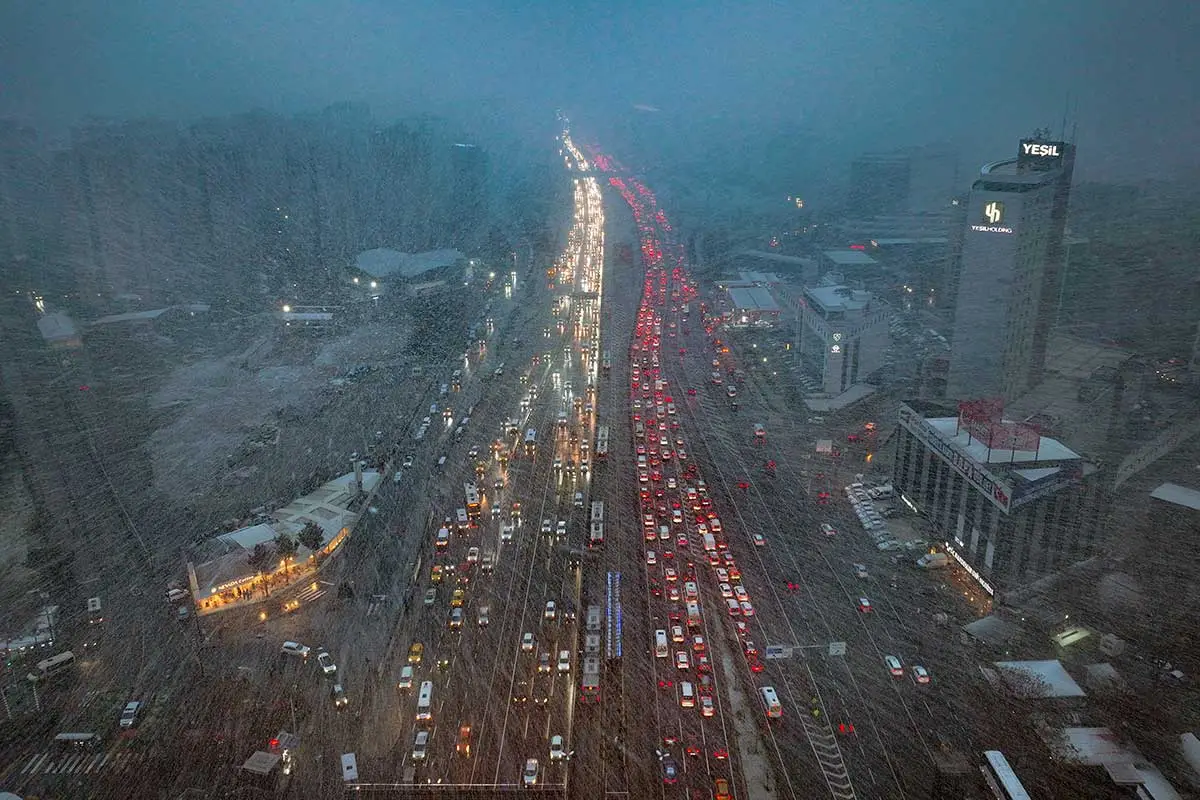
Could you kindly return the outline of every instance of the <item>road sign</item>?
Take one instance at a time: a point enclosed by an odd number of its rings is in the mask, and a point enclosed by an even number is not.
[[[791,658],[792,652],[792,648],[788,646],[778,645],[765,646],[764,653],[764,658],[768,660],[783,659]]]
[[[828,656],[844,656],[846,653],[846,642],[830,642],[828,646]]]

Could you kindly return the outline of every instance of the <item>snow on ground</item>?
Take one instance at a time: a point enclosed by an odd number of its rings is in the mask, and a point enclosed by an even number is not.
[[[151,408],[170,420],[152,434],[149,443],[155,488],[176,499],[187,500],[205,494],[256,447],[271,446],[278,412],[284,409],[305,419],[319,411],[331,391],[330,380],[356,365],[396,357],[403,349],[405,337],[396,325],[371,324],[316,344],[316,354],[306,359],[286,358],[278,330],[269,331],[259,343],[236,355],[206,359],[178,367],[151,400]]]

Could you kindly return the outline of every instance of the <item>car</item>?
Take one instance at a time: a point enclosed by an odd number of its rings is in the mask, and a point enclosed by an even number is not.
[[[667,596],[670,601],[674,602],[678,602],[681,596],[679,589],[676,584],[669,584],[667,591]]]
[[[703,717],[711,717],[715,714],[715,709],[712,697],[707,695],[701,695],[700,700],[700,710]]]
[[[481,448],[477,445],[473,445],[468,452],[468,457],[472,459],[476,458],[479,454]]]
[[[410,665],[406,665],[401,669],[397,689],[403,691],[411,690],[413,684],[414,674],[414,668]]]
[[[684,631],[681,625],[676,624],[671,626],[671,637],[673,642],[680,643],[685,641]]]
[[[730,584],[726,582],[720,582],[718,585],[719,592],[722,598],[727,599],[734,597],[733,590]]]
[[[754,607],[752,605],[749,601],[741,601],[740,606],[742,615],[746,617],[753,616],[755,613]]]
[[[551,673],[551,658],[550,653],[544,652],[539,655],[537,670],[540,673]]]
[[[559,673],[568,673],[570,670],[570,650],[560,650],[558,654],[557,666],[556,668]]]
[[[526,760],[522,775],[522,785],[529,787],[537,785],[539,770],[539,761],[535,758],[530,758]]]
[[[430,578],[431,583],[437,584],[442,582],[443,578],[444,569],[443,565],[436,564],[431,567]]]
[[[431,606],[435,604],[437,596],[437,590],[433,588],[428,588],[425,593],[423,602],[425,606]]]
[[[129,701],[125,706],[119,719],[119,724],[121,728],[130,728],[135,726],[140,709],[143,704],[139,701]]]
[[[865,613],[870,613],[873,609],[870,600],[864,597],[860,597],[857,602],[860,612]]]
[[[766,545],[766,540],[764,536],[760,533],[753,533],[752,536],[752,541],[755,546],[761,547]]]
[[[686,670],[690,668],[690,660],[687,651],[678,651],[675,656],[675,662],[677,669]]]
[[[461,609],[465,602],[465,591],[461,588],[457,588],[453,591],[450,603],[451,608],[456,609]]]
[[[694,635],[692,642],[693,651],[697,653],[705,651],[706,645],[703,635]]]
[[[567,525],[566,521],[560,520],[557,522],[556,533],[557,538],[565,538],[567,535]]]
[[[664,571],[664,575],[665,579],[669,582],[673,582],[677,580],[678,576],[677,570],[673,567],[665,567]]]
[[[535,638],[533,632],[527,632],[523,634],[521,641],[521,650],[524,652],[532,652],[535,648]]]
[[[890,674],[894,677],[901,677],[904,673],[902,663],[898,657],[891,655],[886,655],[884,660]]]
[[[459,630],[462,628],[464,616],[462,607],[452,607],[448,619],[448,627],[452,630]]]
[[[646,553],[646,561],[647,565],[655,565],[657,562],[657,557],[655,552],[649,549]]]
[[[671,756],[664,756],[661,761],[661,765],[664,784],[671,785],[675,784],[678,780],[679,774],[679,770],[677,762]]]
[[[673,524],[679,525],[683,524],[683,518],[682,513],[680,509],[674,509],[671,513],[671,520]]]
[[[732,800],[727,779],[723,778],[716,778],[714,782],[714,788],[713,792],[714,800]]]
[[[697,390],[693,387],[688,387],[687,392],[688,396],[696,396],[697,392]]]
[[[467,563],[477,563],[480,558],[480,547],[469,547],[466,558]]]
[[[837,534],[837,530],[833,526],[828,523],[823,523],[820,525],[820,529],[823,534],[827,536],[834,536]]]
[[[753,657],[749,657],[747,660],[752,673],[761,673],[764,669],[764,665],[758,660],[757,656]]]
[[[471,753],[471,746],[472,726],[468,724],[462,724],[459,729],[458,738],[456,746],[456,752],[463,757],[470,757]]]
[[[422,643],[416,642],[411,645],[407,659],[409,664],[419,664],[422,662],[424,649]]]
[[[667,479],[667,489],[677,489],[677,479],[673,476],[669,476]]]
[[[565,750],[564,739],[561,735],[554,735],[550,737],[549,754],[550,761],[555,761],[564,760],[567,755]]]
[[[543,615],[543,620],[555,620],[557,613],[555,601],[551,600],[546,602]]]
[[[402,463],[403,468],[411,468],[414,464],[415,460],[415,456],[412,454],[407,454]]]
[[[540,531],[544,534],[551,534],[553,531],[553,521],[549,519],[543,519],[541,522]]]
[[[740,603],[749,601],[749,596],[742,585],[738,584],[738,585],[733,586],[734,595],[739,602]]]
[[[911,669],[915,681],[919,684],[930,684],[931,678],[926,668],[920,665],[914,665]]]
[[[714,569],[714,573],[719,583],[729,583],[730,581],[728,570],[719,566]]]
[[[334,662],[331,655],[327,652],[323,650],[317,655],[317,660],[323,674],[334,674],[337,670],[337,666]]]
[[[284,641],[280,650],[282,654],[305,659],[307,658],[310,652],[310,648],[300,643],[291,641]]]
[[[335,708],[341,708],[348,705],[348,698],[342,685],[339,682],[338,684],[334,684],[331,690],[331,695]]]
[[[869,574],[865,565],[860,563],[853,563],[852,567],[854,571],[855,577],[862,579],[868,578]]]
[[[740,616],[741,608],[739,603],[736,599],[730,598],[725,601],[728,614],[732,617]]]

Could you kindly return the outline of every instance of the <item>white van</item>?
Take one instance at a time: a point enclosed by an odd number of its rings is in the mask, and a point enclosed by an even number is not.
[[[341,755],[341,768],[343,781],[348,782],[355,782],[359,780],[356,758],[354,753],[346,753]]]
[[[467,512],[465,508],[458,508],[456,511],[456,519],[458,527],[460,531],[466,530],[470,525],[470,521]]]
[[[417,704],[416,721],[421,722],[427,722],[432,720],[432,713],[431,706],[433,685],[432,681],[426,680],[421,683]]]
[[[691,708],[695,706],[695,695],[692,683],[687,681],[683,681],[679,683],[680,691],[680,706],[686,708]]]
[[[655,656],[659,658],[667,658],[669,654],[669,648],[667,634],[664,629],[659,629],[655,631]]]
[[[398,684],[398,689],[405,691],[411,690],[413,684],[414,668],[412,665],[406,665],[401,669]]]

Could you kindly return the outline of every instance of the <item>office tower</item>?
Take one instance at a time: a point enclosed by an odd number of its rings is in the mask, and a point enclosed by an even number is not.
[[[1054,322],[1064,262],[1064,235],[1074,159],[1074,145],[1039,138],[1020,141],[1018,157],[985,165],[969,194],[958,269],[954,329],[947,387],[948,399],[1015,398],[1041,380],[1048,337]]]

